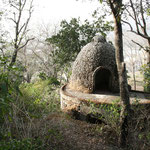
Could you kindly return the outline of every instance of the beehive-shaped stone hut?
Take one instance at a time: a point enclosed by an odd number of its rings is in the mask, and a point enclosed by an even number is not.
[[[99,91],[119,92],[119,83],[117,69],[115,55],[115,50],[111,43],[106,42],[106,39],[102,36],[95,36],[92,41],[82,48],[82,49],[78,55],[73,65],[72,74],[68,85],[70,89],[77,91],[79,91],[85,93],[95,93]]]

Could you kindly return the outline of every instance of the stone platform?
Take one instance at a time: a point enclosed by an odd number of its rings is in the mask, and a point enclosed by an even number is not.
[[[75,91],[72,90],[67,87],[67,85],[66,85],[62,87],[60,91],[61,99],[61,109],[65,112],[72,110],[74,110],[78,112],[80,112],[86,115],[87,114],[89,114],[90,110],[90,104],[94,104],[98,106],[98,105],[107,104],[112,104],[117,103],[115,104],[120,105],[120,101],[119,103],[120,98],[119,93],[112,93],[103,91],[98,91],[94,94],[88,94]],[[150,93],[146,93],[137,91],[131,91],[130,94],[130,101],[131,105],[149,105],[150,103]]]

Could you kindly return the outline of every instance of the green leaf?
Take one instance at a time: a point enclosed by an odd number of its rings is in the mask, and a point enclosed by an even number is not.
[[[100,3],[104,2],[102,1],[104,0],[100,0]]]
[[[7,88],[7,84],[4,82],[0,84],[0,89],[1,87],[2,94],[6,94],[8,90]]]

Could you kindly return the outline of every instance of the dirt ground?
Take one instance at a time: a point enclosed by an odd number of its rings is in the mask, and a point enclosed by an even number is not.
[[[48,133],[45,133],[48,135],[43,135],[43,138],[47,137],[47,143],[46,150],[122,150],[116,146],[118,145],[113,145],[114,141],[117,141],[117,137],[114,137],[114,139],[109,139],[110,136],[107,134],[113,134],[108,132],[108,128],[103,125],[101,125],[88,123],[85,121],[76,120],[72,118],[68,115],[61,113],[63,114],[53,114],[48,116],[41,124],[41,129],[43,125],[47,127]],[[103,126],[103,134],[102,136],[101,128]],[[105,135],[105,128],[106,128],[107,132]]]

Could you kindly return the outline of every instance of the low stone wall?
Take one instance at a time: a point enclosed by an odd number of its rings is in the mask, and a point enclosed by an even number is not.
[[[70,113],[71,112],[72,112],[79,115],[80,113],[80,119],[82,115],[82,119],[85,120],[87,115],[90,114],[91,114],[91,106],[93,107],[94,105],[94,112],[101,113],[102,113],[103,110],[99,109],[100,108],[99,106],[103,104],[108,104],[110,105],[116,103],[114,104],[120,105],[119,98],[120,100],[120,98],[119,94],[88,94],[75,91],[70,90],[66,85],[60,89],[61,101],[61,107],[62,111]],[[150,103],[150,94],[146,94],[138,92],[130,92],[130,100],[132,105],[138,105],[136,104],[145,105],[149,105]]]

